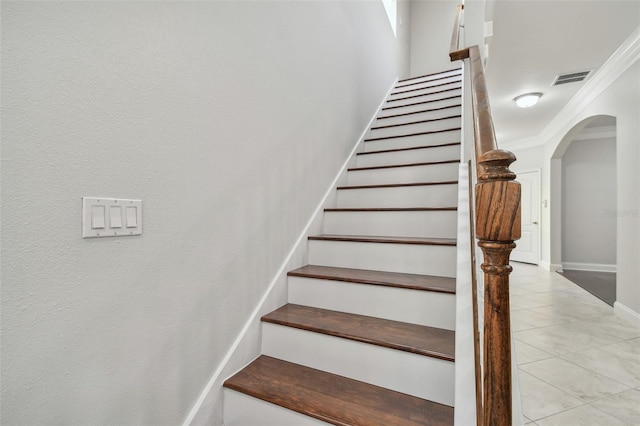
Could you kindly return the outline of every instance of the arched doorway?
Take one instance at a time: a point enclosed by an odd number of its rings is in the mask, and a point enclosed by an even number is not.
[[[615,302],[616,242],[617,225],[616,204],[616,120],[614,116],[592,116],[579,123],[570,130],[558,146],[552,157],[551,178],[551,197],[557,201],[551,205],[552,213],[556,218],[556,229],[551,230],[552,239],[551,244],[566,276],[610,305]]]

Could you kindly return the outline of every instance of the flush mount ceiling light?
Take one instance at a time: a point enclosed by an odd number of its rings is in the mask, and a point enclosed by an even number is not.
[[[514,98],[516,105],[521,108],[526,108],[534,106],[538,101],[542,95],[542,93],[527,93]]]

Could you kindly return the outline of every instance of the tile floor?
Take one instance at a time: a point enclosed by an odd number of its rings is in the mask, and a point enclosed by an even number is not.
[[[525,424],[541,426],[616,425],[640,425],[640,328],[614,314],[614,309],[559,274],[532,265],[513,263],[514,270],[511,277],[511,293],[512,329],[514,335]]]

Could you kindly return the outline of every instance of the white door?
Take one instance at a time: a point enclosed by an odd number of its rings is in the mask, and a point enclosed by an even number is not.
[[[521,238],[516,241],[516,247],[512,252],[510,258],[511,260],[535,264],[539,263],[539,244],[540,237],[539,233],[540,203],[540,170],[517,173],[516,180],[520,182],[521,186]]]

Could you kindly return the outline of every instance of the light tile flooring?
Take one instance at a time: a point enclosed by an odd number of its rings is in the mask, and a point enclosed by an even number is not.
[[[510,288],[512,320],[525,424],[541,426],[561,425],[566,426],[591,425],[595,426],[618,425],[640,425],[640,328],[616,315],[612,308],[559,274],[531,265],[514,262]]]

